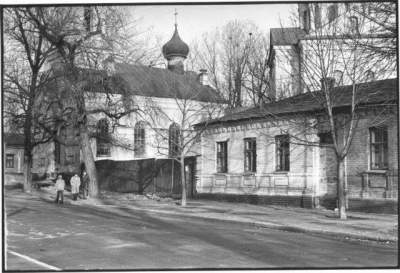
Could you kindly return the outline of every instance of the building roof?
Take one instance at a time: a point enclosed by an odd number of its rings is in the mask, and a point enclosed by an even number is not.
[[[295,27],[291,28],[271,28],[270,31],[270,41],[272,46],[277,45],[292,45],[297,44],[300,39],[304,37],[305,33],[302,29]]]
[[[242,111],[228,114],[220,118],[208,121],[207,124],[222,124],[237,121],[241,121],[266,118],[268,117],[299,113],[311,112],[318,112],[324,109],[323,103],[324,101],[324,93],[321,91],[317,91],[313,92],[309,92],[270,103],[266,104],[262,107],[255,107]],[[356,104],[367,105],[380,104],[385,102],[398,101],[398,79],[388,79],[377,81],[364,83],[357,85]],[[334,87],[332,95],[333,104],[335,108],[350,106],[352,97],[352,85]],[[204,124],[206,122],[203,122],[196,125]]]
[[[114,70],[111,76],[107,76],[107,72],[103,70],[83,69],[82,79],[89,78],[93,79],[85,86],[85,91],[90,92],[121,94],[126,96],[133,95],[160,98],[185,99],[205,102],[220,103],[227,103],[225,99],[213,88],[207,85],[202,85],[199,81],[199,75],[192,71],[185,71],[184,74],[179,74],[167,69],[158,68],[139,65],[135,65],[120,63],[114,63]]]
[[[178,74],[167,69],[156,68],[139,65],[135,65],[115,63],[115,73],[112,80],[121,86],[114,92],[127,94],[151,97],[166,98],[186,99],[209,102],[227,103],[212,87],[200,84],[197,73],[188,71],[183,74]]]
[[[24,136],[23,134],[11,133],[4,133],[3,138],[3,142],[8,146],[24,146]]]
[[[162,52],[164,56],[168,61],[171,57],[178,56],[186,58],[189,52],[189,48],[187,44],[181,40],[181,39],[178,33],[177,26],[176,24],[174,33],[172,37],[162,48]]]

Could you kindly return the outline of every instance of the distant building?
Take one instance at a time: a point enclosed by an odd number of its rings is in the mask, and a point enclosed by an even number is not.
[[[3,136],[3,153],[4,157],[3,161],[5,180],[5,185],[9,185],[19,183],[23,183],[24,161],[24,136],[20,134],[10,133],[5,133]]]
[[[354,47],[354,44],[368,43],[371,48],[375,47],[379,48],[396,38],[390,35],[392,34],[379,28],[379,22],[370,19],[386,20],[375,16],[381,16],[369,14],[373,2],[355,3],[350,2],[346,3],[305,3],[298,4],[298,26],[277,28],[270,29],[270,53],[268,59],[270,74],[271,96],[277,100],[310,91],[320,90],[319,82],[322,72],[316,55],[318,43],[323,48],[327,58],[332,58],[329,65],[325,64],[325,77],[334,78],[337,86],[350,83],[345,66],[351,67],[351,58],[346,57],[347,51],[358,49],[359,54],[355,60],[365,59],[362,65],[363,75],[357,75],[358,82],[363,82],[396,77],[396,72],[392,65],[386,65],[387,60],[382,59],[377,55],[375,60],[374,54],[359,45]],[[387,19],[395,21],[395,17]],[[346,64],[341,62],[346,59]],[[387,24],[392,24],[388,20]]]
[[[201,138],[202,153],[198,162],[199,176],[197,191],[201,197],[227,200],[246,201],[252,203],[290,205],[309,207],[324,206],[330,208],[337,208],[336,199],[337,180],[336,175],[336,160],[328,127],[324,126],[323,114],[324,109],[316,102],[316,97],[324,95],[317,91],[294,96],[239,112],[233,113],[208,122],[209,126]],[[358,112],[360,119],[345,163],[347,175],[346,179],[350,209],[365,209],[376,212],[397,210],[398,176],[398,83],[397,79],[389,79],[361,84],[358,91],[363,99],[359,103],[363,105]],[[339,115],[348,108],[351,100],[351,86],[341,86],[334,89],[335,94],[334,107],[335,115]],[[339,131],[338,140],[342,139],[343,132]]]

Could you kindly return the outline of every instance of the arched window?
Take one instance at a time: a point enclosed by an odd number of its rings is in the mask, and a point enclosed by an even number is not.
[[[135,156],[142,157],[144,156],[145,152],[145,125],[143,121],[140,121],[136,123],[134,129],[134,148]]]
[[[175,123],[174,123],[170,125],[169,130],[169,156],[171,157],[175,157],[179,156],[180,152],[180,130],[181,132],[179,125]]]
[[[97,155],[98,157],[105,156],[110,156],[110,141],[109,124],[107,120],[108,119],[102,118],[104,119],[100,119],[97,123]]]
[[[343,85],[343,72],[340,70],[335,70],[334,73],[334,77],[335,81],[339,87],[340,86]]]
[[[317,2],[314,7],[314,18],[315,28],[317,29],[321,28],[322,25],[321,20],[321,9]]]
[[[359,25],[358,18],[355,16],[351,16],[350,18],[349,16],[349,20],[350,26],[349,24],[350,30],[350,32],[353,34],[359,34]]]
[[[374,81],[375,79],[375,74],[372,70],[368,69],[366,72],[366,81]]]

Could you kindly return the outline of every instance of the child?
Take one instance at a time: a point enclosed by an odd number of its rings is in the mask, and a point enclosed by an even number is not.
[[[65,186],[65,182],[62,178],[62,175],[58,175],[55,186],[57,191],[57,196],[55,200],[55,203],[59,203],[63,204],[63,193]],[[59,198],[60,200],[62,202],[59,202]]]

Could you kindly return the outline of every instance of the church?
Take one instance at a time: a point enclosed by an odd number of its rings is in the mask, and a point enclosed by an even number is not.
[[[207,71],[201,69],[199,73],[184,70],[184,63],[189,53],[189,47],[179,36],[176,22],[172,37],[162,48],[163,55],[167,62],[167,68],[159,68],[118,62],[112,57],[107,58],[103,63],[103,72],[111,74],[113,78],[117,79],[123,90],[109,91],[111,96],[137,110],[119,119],[118,124],[114,124],[104,115],[98,113],[88,116],[89,124],[93,132],[90,142],[94,157],[96,162],[105,160],[112,161],[142,160],[151,159],[166,159],[178,156],[179,144],[179,131],[191,131],[193,124],[218,116],[225,104],[225,100],[208,84]],[[65,127],[59,132],[59,137],[64,140],[62,144],[56,141],[37,147],[34,152],[33,173],[38,177],[53,177],[58,173],[80,173],[83,167],[82,156],[76,132],[73,128]],[[88,110],[97,103],[96,98],[103,96],[102,91],[94,89],[92,99],[86,101]],[[187,152],[187,156],[197,157],[200,152],[199,143],[195,143]]]

